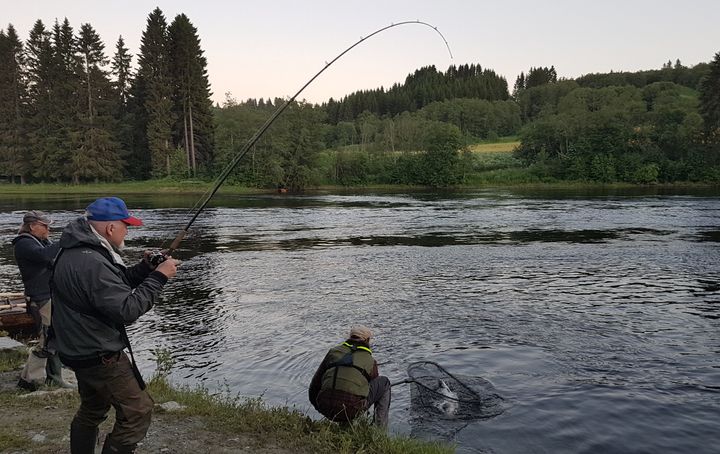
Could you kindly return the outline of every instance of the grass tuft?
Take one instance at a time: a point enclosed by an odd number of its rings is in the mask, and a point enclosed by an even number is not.
[[[29,447],[30,441],[27,436],[21,434],[13,433],[9,433],[4,431],[0,431],[0,451],[5,452],[9,452],[13,450],[23,449]]]
[[[23,366],[28,357],[28,353],[26,349],[17,348],[19,349],[15,349],[4,351],[0,357],[0,372],[6,372],[16,370]]]

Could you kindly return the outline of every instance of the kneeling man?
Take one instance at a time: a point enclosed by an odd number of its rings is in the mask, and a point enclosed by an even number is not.
[[[357,326],[352,328],[348,339],[339,345],[330,349],[314,375],[309,388],[309,399],[315,409],[330,420],[338,422],[349,422],[362,414],[374,405],[374,424],[386,429],[388,424],[388,416],[391,398],[391,386],[388,377],[379,376],[377,362],[373,359],[370,343],[372,336],[371,330],[364,326]]]

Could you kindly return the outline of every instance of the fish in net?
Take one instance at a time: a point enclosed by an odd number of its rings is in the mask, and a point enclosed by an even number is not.
[[[499,415],[504,411],[504,400],[489,381],[479,377],[452,374],[435,362],[427,361],[410,363],[407,371],[409,379],[404,381],[410,384],[410,422],[414,436],[426,438],[441,438],[450,439],[472,421],[489,419]]]

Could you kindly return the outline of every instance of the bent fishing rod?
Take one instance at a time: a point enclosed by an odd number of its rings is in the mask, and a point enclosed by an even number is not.
[[[443,40],[448,50],[451,60],[453,56],[449,45],[443,34],[434,25],[421,21],[405,21],[392,24],[379,29],[367,36],[363,37],[343,51],[328,63],[311,78],[291,97],[278,108],[252,136],[219,175],[211,191],[196,206],[196,210],[183,229],[179,231],[169,248],[162,253],[155,253],[151,259],[153,263],[158,264],[177,249],[192,225],[227,178],[251,148],[263,135],[272,124],[301,93],[318,77],[334,63],[348,52],[368,39],[386,30],[403,25],[417,24],[429,27],[435,31]]]

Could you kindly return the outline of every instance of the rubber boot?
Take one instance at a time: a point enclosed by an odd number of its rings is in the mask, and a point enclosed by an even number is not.
[[[137,445],[136,444],[130,445],[123,445],[119,444],[113,440],[109,433],[105,440],[103,447],[102,454],[130,454],[134,453]]]
[[[46,385],[59,387],[64,388],[76,388],[70,384],[65,382],[62,377],[62,364],[58,354],[48,355],[47,359],[46,368]]]
[[[71,454],[94,454],[99,430],[96,426],[93,428],[76,424],[74,420],[71,424],[70,438]]]

